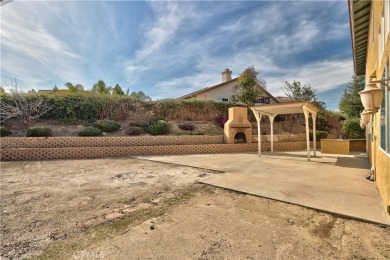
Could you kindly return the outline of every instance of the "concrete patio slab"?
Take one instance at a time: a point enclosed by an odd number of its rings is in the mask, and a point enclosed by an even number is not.
[[[261,158],[254,154],[214,154],[167,156],[145,156],[140,158],[163,162],[221,171],[221,173],[205,178],[202,182],[208,184],[237,191],[320,210],[370,222],[389,225],[376,184],[365,179],[369,168],[367,157],[363,154],[341,155],[322,154],[318,152],[316,158],[312,158],[312,162],[307,162],[307,152],[284,152],[282,153],[264,153]]]

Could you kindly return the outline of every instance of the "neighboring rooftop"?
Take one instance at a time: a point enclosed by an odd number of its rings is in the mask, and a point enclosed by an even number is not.
[[[183,99],[189,99],[195,97],[197,95],[210,90],[226,86],[226,85],[237,82],[238,84],[238,77],[232,79],[231,77],[232,71],[228,69],[226,69],[222,71],[222,82],[218,84],[201,89],[190,93],[180,97],[178,98]],[[271,98],[277,103],[281,102],[270,93],[262,86],[258,83],[257,84],[259,88],[260,88],[261,92],[265,94]],[[282,102],[286,102],[288,101],[284,101]]]

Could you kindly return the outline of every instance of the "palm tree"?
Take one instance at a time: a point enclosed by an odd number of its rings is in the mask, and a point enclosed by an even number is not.
[[[99,94],[110,94],[110,93],[112,89],[111,87],[107,87],[104,81],[99,79],[97,83],[93,85],[92,92]]]
[[[80,84],[73,85],[72,83],[68,82],[64,84],[68,89],[71,92],[76,92],[80,90],[80,91],[84,90],[84,87]]]
[[[124,95],[124,93],[122,89],[119,85],[120,84],[116,84],[112,91],[112,94],[115,95]]]
[[[150,101],[152,100],[150,96],[145,95],[145,93],[141,91],[137,92],[134,92],[134,91],[130,94],[130,98],[131,96],[132,98],[141,100],[146,101]]]

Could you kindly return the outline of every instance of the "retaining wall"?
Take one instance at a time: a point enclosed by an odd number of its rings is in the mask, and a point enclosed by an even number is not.
[[[139,137],[59,137],[37,138],[1,138],[0,160],[4,161],[19,160],[72,159],[99,158],[125,156],[148,155],[198,154],[219,153],[236,153],[257,152],[257,143],[247,144],[223,144],[223,136],[143,136]],[[306,142],[274,142],[274,151],[287,151],[306,150]],[[262,142],[262,151],[270,151],[270,145],[268,142]],[[284,140],[282,136],[279,140]]]
[[[24,148],[55,148],[78,147],[112,147],[135,146],[147,146],[170,145],[174,145],[219,144],[223,144],[223,136],[197,136],[143,136],[121,137],[47,137],[49,138],[41,137],[30,137],[8,138],[1,138],[1,149]]]

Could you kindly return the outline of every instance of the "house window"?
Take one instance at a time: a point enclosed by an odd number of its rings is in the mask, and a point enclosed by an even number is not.
[[[384,3],[385,23],[384,21],[385,29],[384,36],[385,42],[388,37],[389,32],[390,28],[390,0],[385,0]]]
[[[260,97],[257,101],[257,103],[262,104],[269,104],[270,102],[270,98],[268,97]]]
[[[386,89],[385,90],[384,95],[381,106],[380,113],[380,145],[383,150],[387,153],[390,153],[390,93],[389,89],[382,85],[382,88]],[[389,61],[387,61],[387,62],[383,76],[383,78],[389,78]]]
[[[385,37],[384,39],[385,33],[384,16],[384,11],[383,9],[379,31],[378,39],[379,43],[378,48],[378,67],[380,67],[382,59],[385,43]]]
[[[224,102],[228,102],[229,101],[228,98],[218,98],[217,101]]]
[[[370,16],[371,22],[371,26],[370,30],[372,45],[373,48],[374,46],[374,10],[372,6],[371,13],[371,18]]]

